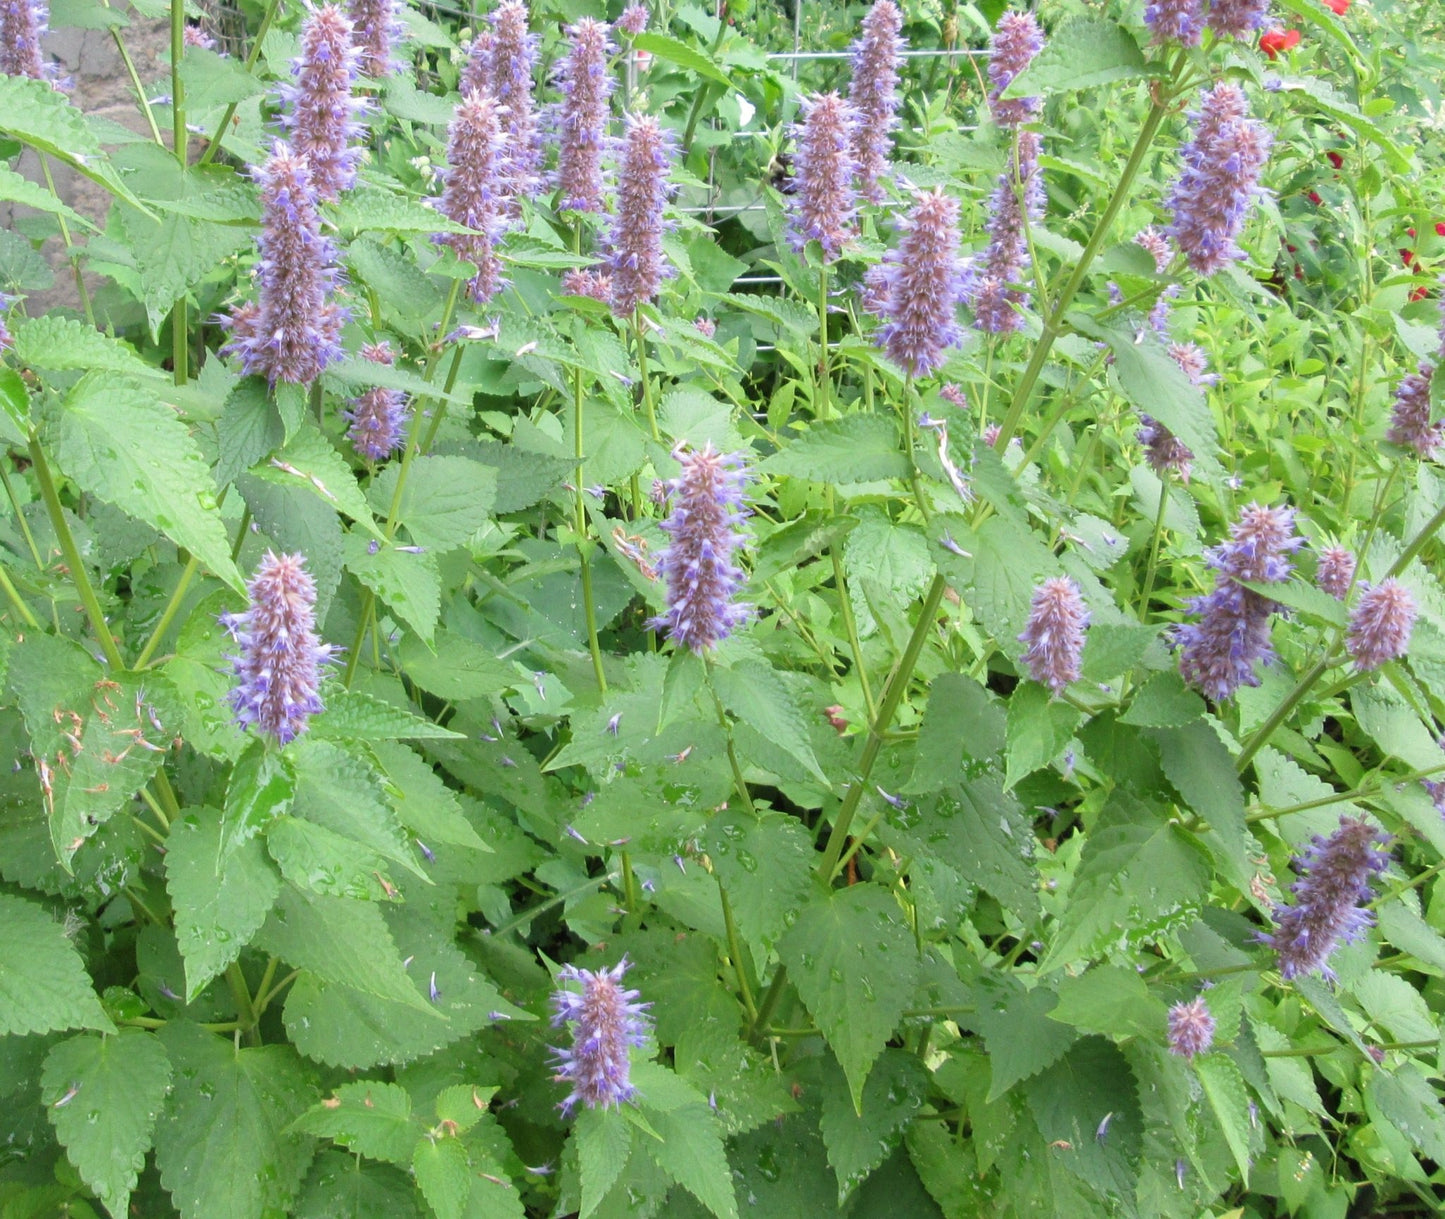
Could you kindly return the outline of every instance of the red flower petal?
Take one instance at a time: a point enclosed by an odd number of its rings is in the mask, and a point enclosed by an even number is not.
[[[1276,58],[1279,52],[1287,50],[1297,45],[1301,39],[1300,31],[1291,29],[1287,31],[1274,29],[1262,34],[1259,44],[1260,49],[1272,60]]]
[[[1322,0],[1325,6],[1331,10],[1336,16],[1342,16],[1347,12],[1351,5],[1351,0]]]

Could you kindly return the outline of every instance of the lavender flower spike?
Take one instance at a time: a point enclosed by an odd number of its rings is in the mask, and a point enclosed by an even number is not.
[[[1242,255],[1235,241],[1243,226],[1252,199],[1258,192],[1257,180],[1267,157],[1272,139],[1263,124],[1248,117],[1248,104],[1240,87],[1223,80],[1204,92],[1199,110],[1191,114],[1197,124],[1194,137],[1183,153],[1184,168],[1172,189],[1168,205],[1174,217],[1168,231],[1196,273],[1209,276]]]
[[[1048,686],[1056,696],[1072,682],[1078,680],[1086,628],[1090,615],[1084,604],[1077,584],[1069,577],[1055,577],[1043,582],[1034,592],[1027,624],[1018,639],[1028,646],[1023,658],[1032,679]]]
[[[1264,27],[1268,18],[1269,0],[1211,0],[1206,24],[1221,37],[1249,38],[1255,31]]]
[[[990,241],[983,265],[971,278],[968,293],[974,313],[974,326],[988,333],[999,334],[1019,329],[1023,323],[1019,310],[1028,300],[1028,293],[1011,285],[1023,277],[1028,251],[1024,220],[1038,221],[1043,211],[1043,191],[1038,165],[1040,138],[1036,132],[1025,130],[1018,133],[1011,169],[1000,176],[993,198],[989,227]]]
[[[1343,601],[1348,594],[1354,580],[1356,568],[1356,557],[1348,550],[1339,546],[1328,546],[1320,552],[1317,563],[1315,581],[1320,589],[1336,599]]]
[[[1141,426],[1136,433],[1136,439],[1144,446],[1146,462],[1154,472],[1162,478],[1166,473],[1171,474],[1184,483],[1189,483],[1194,453],[1167,428],[1149,415],[1140,415]]]
[[[665,486],[672,499],[672,510],[661,526],[671,539],[658,564],[667,582],[668,611],[647,623],[655,629],[667,629],[669,639],[700,654],[727,637],[749,616],[749,608],[732,600],[744,577],[732,557],[745,538],[737,526],[747,516],[740,503],[746,476],[741,455],[720,455],[709,444],[701,450],[681,455],[682,473]]]
[[[352,95],[360,51],[352,45],[353,27],[339,6],[330,3],[311,11],[302,28],[300,56],[293,63],[294,82],[281,88],[287,111],[282,121],[290,132],[292,145],[310,164],[312,185],[319,200],[330,202],[354,184],[361,149],[350,145],[362,130],[356,116],[365,100]]]
[[[1157,44],[1172,43],[1185,46],[1199,46],[1204,25],[1204,0],[1151,0],[1144,10],[1144,22],[1152,32],[1152,41]]]
[[[640,305],[654,298],[669,271],[663,255],[662,240],[664,229],[663,210],[670,192],[667,177],[672,157],[672,140],[653,116],[629,117],[618,174],[616,215],[609,238],[609,265],[612,278],[611,308],[616,317],[629,318]]]
[[[279,140],[269,161],[255,174],[261,185],[263,216],[258,242],[260,258],[253,274],[259,286],[258,301],[240,305],[228,319],[220,319],[231,329],[231,337],[221,353],[239,355],[245,373],[265,375],[273,386],[277,380],[306,385],[343,354],[338,336],[347,315],[344,308],[329,298],[339,279],[334,247],[322,236],[308,161]]]
[[[559,117],[557,181],[562,194],[561,209],[593,213],[604,211],[602,155],[608,117],[607,100],[613,83],[608,68],[608,56],[614,49],[609,41],[607,24],[584,17],[566,30],[572,45],[560,71],[558,84],[563,96]]]
[[[886,174],[892,144],[891,133],[897,122],[899,63],[903,42],[900,36],[903,16],[894,0],[876,0],[863,20],[861,37],[852,45],[852,75],[847,98],[855,109],[858,120],[853,132],[852,151],[857,170],[858,193],[869,202],[882,203],[886,197],[881,183]]]
[[[479,30],[474,37],[461,71],[459,82],[459,90],[463,98],[472,93],[490,93],[492,88],[491,81],[492,60],[496,39],[491,30]]]
[[[937,190],[921,194],[900,226],[903,235],[898,247],[869,272],[869,296],[883,322],[875,339],[895,362],[912,376],[925,376],[943,363],[945,350],[960,343],[962,333],[955,316],[965,277],[959,253],[958,202]]]
[[[332,660],[333,648],[318,641],[314,627],[315,587],[301,554],[280,555],[267,551],[248,586],[249,606],[243,613],[224,615],[222,621],[240,646],[240,654],[232,659],[238,684],[229,697],[238,721],[285,745],[306,730],[308,718],[324,709],[319,695],[319,666]]]
[[[1372,670],[1404,654],[1408,648],[1417,610],[1413,596],[1397,579],[1389,578],[1374,586],[1365,586],[1350,617],[1346,641],[1347,650],[1361,671]]]
[[[1044,46],[1044,36],[1034,17],[1030,13],[1006,12],[999,19],[992,37],[988,74],[991,87],[989,101],[995,123],[1004,127],[1016,127],[1038,114],[1042,107],[1042,99],[1038,97],[1004,99],[1000,96],[1017,75],[1024,70]]]
[[[41,39],[47,30],[48,7],[43,0],[0,0],[0,74],[48,80],[52,74],[48,69],[41,50]]]
[[[437,205],[439,213],[474,232],[441,234],[435,240],[452,248],[458,256],[475,264],[478,270],[467,286],[477,304],[489,302],[503,284],[502,265],[494,247],[504,228],[509,196],[514,184],[506,175],[498,104],[491,96],[474,92],[466,95],[458,106],[448,130],[447,168],[443,193]]]
[[[1278,604],[1238,582],[1269,583],[1284,581],[1293,569],[1288,555],[1304,543],[1295,533],[1293,509],[1250,504],[1242,511],[1228,542],[1208,552],[1207,560],[1217,573],[1212,593],[1192,600],[1189,607],[1201,620],[1180,626],[1175,636],[1181,647],[1181,673],[1186,681],[1217,702],[1232,696],[1241,685],[1259,685],[1255,663],[1271,660],[1270,619]]]
[[[561,987],[553,996],[553,1027],[575,1024],[571,1049],[554,1048],[557,1081],[570,1083],[573,1089],[560,1106],[566,1116],[580,1103],[590,1108],[608,1108],[632,1099],[638,1093],[630,1078],[630,1048],[644,1046],[650,1024],[644,1010],[651,1005],[637,1003],[639,992],[622,988],[621,981],[630,964],[625,957],[614,968],[593,971],[565,965],[558,973],[558,982],[580,982],[581,994]]]
[[[645,31],[650,19],[650,15],[645,3],[631,3],[625,8],[615,23],[618,30],[631,37],[635,37]]]
[[[397,0],[350,0],[349,12],[353,27],[354,42],[359,51],[358,70],[363,76],[378,79],[392,75],[398,66],[393,50],[404,36],[404,27],[398,17],[396,9]]]
[[[1276,932],[1260,938],[1275,948],[1280,972],[1286,980],[1318,971],[1328,979],[1334,976],[1327,963],[1338,942],[1354,940],[1374,921],[1369,912],[1358,907],[1369,895],[1372,878],[1386,867],[1389,856],[1378,847],[1385,837],[1366,820],[1343,817],[1337,830],[1327,840],[1316,835],[1309,850],[1293,862],[1305,875],[1290,888],[1295,898],[1294,904],[1275,908]]]
[[[1193,1001],[1176,1003],[1168,1009],[1168,1048],[1172,1053],[1189,1059],[1209,1049],[1215,1035],[1216,1023],[1203,997],[1198,995]]]
[[[503,0],[491,17],[494,36],[488,78],[491,92],[503,109],[499,114],[517,187],[517,198],[528,191],[536,179],[540,156],[534,109],[534,72],[538,42],[528,29],[529,16],[525,0]]]
[[[846,241],[854,235],[856,165],[853,155],[853,143],[858,117],[852,106],[833,91],[804,102],[804,121],[794,126],[796,149],[790,224],[792,246],[800,251],[810,239],[821,244],[824,263],[836,259]]]
[[[370,462],[381,462],[403,447],[405,440],[405,428],[409,415],[405,394],[398,390],[376,387],[368,390],[355,400],[344,416],[349,422],[347,437],[358,455]],[[395,357],[387,343],[364,346],[361,353],[364,358],[372,362],[389,366],[394,364]]]
[[[1388,441],[1412,449],[1420,456],[1429,459],[1445,440],[1445,421],[1431,423],[1430,384],[1434,369],[1430,362],[1422,362],[1416,373],[1407,374],[1398,384],[1390,423],[1385,435]]]

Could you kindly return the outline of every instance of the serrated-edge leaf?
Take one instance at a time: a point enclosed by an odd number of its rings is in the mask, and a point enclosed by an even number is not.
[[[845,485],[904,477],[908,471],[907,461],[901,450],[897,429],[891,419],[881,415],[858,414],[816,424],[759,464],[758,473],[774,475],[789,475],[837,485]]]
[[[0,955],[0,1035],[37,1033],[74,1028],[90,1028],[112,1033],[116,1030],[102,1009],[82,960],[60,926],[42,907],[23,898],[0,892],[0,943],[5,946]]]
[[[422,1132],[420,1125],[412,1121],[411,1095],[401,1085],[383,1081],[359,1081],[341,1085],[335,1092],[300,1116],[288,1129],[328,1138],[361,1155],[402,1165],[410,1164],[416,1143]]]
[[[1233,1060],[1220,1052],[1195,1057],[1193,1064],[1206,1098],[1218,1122],[1239,1170],[1241,1180],[1247,1180],[1250,1168],[1248,1096],[1243,1078]]]
[[[308,721],[308,733],[312,738],[349,741],[373,741],[431,739],[464,739],[464,734],[455,732],[364,692],[333,688],[327,691],[325,711]]]

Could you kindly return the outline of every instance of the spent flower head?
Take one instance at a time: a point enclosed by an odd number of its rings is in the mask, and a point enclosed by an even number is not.
[[[1154,472],[1162,477],[1168,473],[1184,483],[1189,483],[1194,453],[1166,427],[1147,414],[1141,414],[1140,419],[1141,426],[1136,430],[1136,440],[1144,446],[1146,462]]]
[[[1408,648],[1417,612],[1415,600],[1406,587],[1396,578],[1388,578],[1376,585],[1364,585],[1350,616],[1346,640],[1347,650],[1360,670],[1369,671],[1403,655]]]
[[[280,90],[287,109],[283,119],[294,149],[309,162],[313,189],[320,200],[333,201],[354,184],[361,149],[352,143],[362,130],[357,115],[366,102],[353,94],[361,51],[353,45],[353,26],[339,5],[329,4],[310,10],[301,30],[301,52],[292,67],[293,81]]]
[[[1045,685],[1056,695],[1079,678],[1086,629],[1090,616],[1083,602],[1078,585],[1069,577],[1054,577],[1043,582],[1034,592],[1026,627],[1017,638],[1028,646],[1023,658],[1033,680]]]
[[[645,1045],[649,1029],[648,1004],[636,1002],[640,992],[623,988],[622,979],[630,964],[625,957],[613,969],[589,970],[566,965],[557,974],[558,983],[581,983],[580,993],[561,984],[553,996],[553,1027],[572,1025],[573,1036],[571,1048],[553,1047],[557,1081],[571,1084],[572,1091],[559,1105],[567,1116],[579,1103],[589,1108],[610,1108],[635,1098],[637,1090],[631,1081],[631,1049]]]
[[[904,44],[900,36],[903,16],[894,0],[876,0],[862,22],[860,38],[852,45],[852,75],[847,96],[856,113],[857,121],[853,131],[852,152],[857,174],[858,193],[869,202],[880,203],[887,197],[882,184],[887,173],[893,129],[897,124],[899,63]]]
[[[962,332],[955,317],[964,286],[964,266],[959,253],[959,203],[939,190],[920,193],[906,217],[900,222],[901,240],[868,274],[868,306],[883,320],[875,338],[894,362],[910,375],[923,377],[942,364],[947,349],[960,343]]]

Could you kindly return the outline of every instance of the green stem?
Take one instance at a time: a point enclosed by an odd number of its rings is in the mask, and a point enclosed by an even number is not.
[[[787,980],[787,967],[779,963],[769,987],[758,1007],[756,1015],[750,1024],[746,1036],[749,1042],[755,1044],[760,1040],[780,999]]]
[[[633,316],[632,329],[636,346],[642,397],[651,436],[655,442],[661,443],[661,438],[657,422],[649,374],[646,352],[646,342],[643,329],[641,310],[636,309]]]
[[[916,460],[916,442],[913,406],[914,384],[912,374],[906,376],[902,407],[905,446],[909,467],[910,485],[913,491],[917,507],[926,527],[931,523],[931,514],[927,505]]]
[[[1150,599],[1152,595],[1157,569],[1161,538],[1163,533],[1169,493],[1169,473],[1166,469],[1160,476],[1160,498],[1151,539],[1148,562],[1139,602],[1139,615],[1141,622],[1148,622]]]
[[[184,84],[181,72],[185,48],[184,36],[185,26],[185,13],[184,0],[172,0],[170,16],[170,62],[173,148],[179,164],[185,169],[188,163],[187,134],[185,123]]]
[[[238,1019],[237,1026],[249,1044],[256,1044],[260,1041],[256,1029],[257,1015],[248,986],[238,962],[233,962],[226,971],[226,979],[238,1009]]]
[[[27,626],[33,630],[39,629],[39,624],[27,605],[21,598],[5,568],[0,564],[0,585],[16,611]]]
[[[737,930],[726,888],[719,876],[718,883],[722,911],[724,918],[728,947],[739,989],[739,993],[750,1024],[756,1020],[758,1015],[746,969],[746,959]]]
[[[164,141],[145,90],[119,27],[112,27],[111,32],[114,44],[125,68],[140,107],[150,131],[153,141],[164,148]],[[109,0],[100,0],[104,8],[111,8]]]
[[[151,792],[147,786],[140,789],[140,794],[161,825],[164,831],[168,834],[170,827],[170,821],[157,799]]]
[[[1338,659],[1327,650],[1304,674],[1289,693],[1275,708],[1267,719],[1250,737],[1236,760],[1236,770],[1242,774],[1259,750],[1268,742],[1269,738],[1320,678]]]
[[[1397,577],[1405,570],[1445,522],[1445,506],[1435,513],[1391,566],[1385,578]]]
[[[0,481],[3,485],[18,524],[38,572],[43,575],[46,570],[46,565],[42,559],[33,534],[21,508],[8,472],[5,468],[6,462],[0,460]]]
[[[278,12],[280,0],[267,0],[267,4],[244,65],[248,73],[254,67],[261,53],[265,39]],[[219,150],[223,139],[235,116],[239,103],[233,102],[228,105],[220,121],[197,162],[198,166],[203,166],[211,162]]]
[[[1445,762],[1437,766],[1401,776],[1391,776],[1370,784],[1366,784],[1345,792],[1338,792],[1312,800],[1277,808],[1264,808],[1247,816],[1245,821],[1250,824],[1342,803],[1369,799],[1381,793],[1386,786],[1398,787],[1432,777],[1445,770]]]
[[[72,582],[86,611],[107,660],[116,671],[125,670],[124,662],[93,587],[90,582],[81,556],[68,524],[43,450],[37,435],[32,433],[29,442],[29,453],[47,511],[67,565]]]
[[[884,742],[885,735],[900,704],[942,601],[946,585],[944,576],[936,575],[926,596],[919,619],[905,649],[904,654],[885,687],[877,716],[870,725],[858,770],[839,809],[821,859],[815,871],[820,880],[828,884],[834,874],[853,820]]]
[[[93,328],[96,324],[92,304],[80,267],[79,256],[70,233],[69,227],[63,214],[57,214],[57,223],[68,260],[71,264],[79,298],[88,324]],[[59,197],[46,155],[42,152],[37,152],[46,183],[52,194]]]
[[[543,901],[517,914],[499,926],[490,929],[490,936],[494,938],[504,935],[558,906],[617,878],[612,873],[592,877],[571,890],[554,894]]]
[[[173,381],[176,386],[184,386],[189,379],[189,342],[187,297],[183,294],[174,301],[172,312],[172,347]]]

